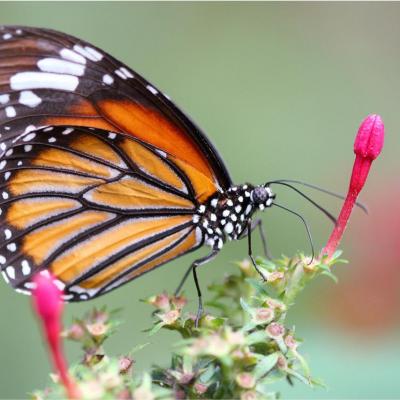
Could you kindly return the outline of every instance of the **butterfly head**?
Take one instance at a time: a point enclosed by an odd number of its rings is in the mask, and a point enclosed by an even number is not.
[[[250,194],[250,198],[255,208],[257,208],[261,210],[263,210],[267,207],[271,206],[276,196],[271,190],[269,186],[267,185],[262,185],[254,187]]]

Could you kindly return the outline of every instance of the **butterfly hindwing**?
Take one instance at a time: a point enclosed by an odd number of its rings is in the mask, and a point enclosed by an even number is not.
[[[164,152],[127,135],[90,128],[62,126],[54,126],[40,129],[27,133],[10,145],[0,163],[1,223],[0,228],[4,237],[0,249],[0,265],[6,280],[19,290],[26,291],[32,288],[31,277],[39,271],[49,269],[57,278],[60,286],[64,287],[66,299],[71,301],[91,298],[114,288],[178,256],[194,249],[202,244],[202,234],[193,226],[193,215],[197,206],[195,194],[185,174],[174,162],[174,158]]]
[[[199,128],[162,93],[138,74],[103,51],[90,44],[60,32],[44,29],[5,26],[0,29],[0,131],[2,142],[0,149],[4,151],[20,134],[48,125],[66,125],[85,126],[129,134],[169,154],[181,163],[180,167],[192,182],[198,201],[204,201],[217,190],[227,189],[231,184],[228,172],[213,146]]]

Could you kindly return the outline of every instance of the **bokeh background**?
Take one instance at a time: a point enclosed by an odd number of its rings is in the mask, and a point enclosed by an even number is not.
[[[353,160],[352,145],[359,123],[368,113],[381,113],[386,126],[387,138],[382,156],[374,164],[362,198],[369,206],[370,216],[355,211],[342,245],[350,264],[336,268],[339,284],[320,278],[302,295],[292,312],[291,317],[299,335],[305,339],[303,347],[315,375],[326,382],[329,390],[312,390],[297,383],[294,387],[280,386],[285,399],[400,398],[400,267],[399,263],[400,211],[399,199],[400,61],[400,3],[80,3],[0,2],[0,23],[50,27],[84,38],[124,61],[168,94],[203,127],[220,151],[237,183],[248,181],[259,183],[276,178],[301,179],[345,193]],[[48,360],[28,298],[17,294],[0,282],[0,398],[24,398],[29,391],[43,387],[48,381]],[[143,330],[150,325],[149,308],[138,300],[165,289],[172,290],[193,258],[192,254],[155,271],[96,301],[67,307],[66,322],[94,306],[123,307],[122,317],[125,322],[108,345],[109,353],[126,353],[135,345],[149,341]],[[303,228],[294,217],[273,208],[263,215],[273,253],[292,255],[297,249],[308,250],[308,243]],[[309,221],[317,247],[322,248],[331,228],[329,221],[299,198],[283,189],[278,192],[281,202],[301,212]],[[246,242],[229,243],[218,259],[200,271],[203,286],[233,270],[231,262],[246,256]],[[174,338],[173,334],[161,333],[150,339],[151,345],[137,354],[136,369],[145,369],[154,363],[166,363]],[[314,197],[336,213],[340,207],[340,202],[317,193]],[[66,345],[70,361],[77,360],[79,352],[74,345]],[[192,282],[185,288],[191,300],[189,307],[197,306]]]

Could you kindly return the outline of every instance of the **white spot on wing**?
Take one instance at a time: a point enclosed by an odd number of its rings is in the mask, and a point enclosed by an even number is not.
[[[93,57],[94,61],[100,61],[103,57],[103,56],[100,52],[93,48],[88,46],[85,46],[85,50]]]
[[[10,95],[8,94],[2,94],[4,95],[0,95],[0,104],[7,104],[5,103],[9,102],[10,98]]]
[[[40,70],[44,72],[56,73],[61,74],[66,74],[78,76],[82,76],[85,70],[85,66],[81,64],[77,64],[77,63],[59,59],[55,58],[45,58],[38,61],[37,65]]]
[[[158,92],[153,86],[149,85],[146,86],[146,87],[149,91],[155,95],[159,93]]]
[[[161,150],[157,149],[156,148],[156,152],[164,158],[167,158],[167,153]]]
[[[40,275],[46,277],[46,278],[50,278],[50,274],[48,270],[46,269],[44,269],[40,271]]]
[[[5,112],[7,117],[12,118],[16,116],[16,111],[14,107],[10,106],[9,106],[5,108]]]
[[[61,133],[64,135],[68,135],[75,130],[72,128],[67,128]]]
[[[86,64],[86,58],[81,55],[68,48],[65,48],[60,51],[60,53],[61,57],[66,60],[82,64]]]
[[[132,78],[134,77],[132,73],[126,68],[125,67],[121,67],[120,70],[127,78]]]
[[[56,89],[68,91],[74,91],[77,87],[79,83],[79,79],[75,76],[58,74],[43,72],[21,72],[14,75],[10,78],[10,85],[13,90],[42,89]]]
[[[26,295],[31,295],[31,293],[29,291],[18,288],[15,288],[15,291],[18,293]]]
[[[2,274],[4,279],[7,284],[9,283],[9,279],[5,271],[2,271]]]
[[[19,101],[20,104],[33,108],[39,105],[42,101],[42,99],[34,93],[32,91],[28,90],[29,91],[22,91],[20,92]]]
[[[111,75],[107,74],[103,75],[103,83],[107,84],[108,85],[112,85],[114,81],[114,79]]]
[[[31,270],[31,268],[28,261],[27,260],[23,260],[21,263],[22,268],[22,272],[24,276],[26,276],[30,274]]]
[[[103,55],[96,50],[92,48],[87,46],[83,47],[79,45],[74,45],[73,50],[77,53],[78,53],[84,57],[94,62],[99,61],[103,58]]]
[[[24,287],[31,290],[36,289],[36,283],[32,282],[26,282],[24,285]]]
[[[23,141],[26,142],[33,140],[36,136],[36,133],[31,133],[27,134],[27,135],[23,137]]]
[[[15,243],[10,243],[7,245],[7,249],[12,252],[15,252],[17,248]]]
[[[53,281],[55,285],[56,286],[57,286],[59,290],[63,291],[66,285],[61,281],[57,279],[54,279]]]
[[[12,34],[8,33],[7,33],[3,35],[3,39],[6,40],[8,40],[12,38]]]
[[[125,80],[129,78],[133,78],[133,76],[131,72],[124,67],[118,68],[120,69],[115,70],[116,75],[117,75],[121,78]]]
[[[119,70],[115,70],[115,72],[119,77],[123,79],[127,79],[123,73]]]
[[[24,134],[26,134],[37,129],[34,125],[28,125],[25,129]]]

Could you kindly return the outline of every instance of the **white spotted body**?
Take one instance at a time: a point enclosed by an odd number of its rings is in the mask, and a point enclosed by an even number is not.
[[[232,187],[225,192],[219,193],[208,201],[206,205],[200,206],[193,218],[193,220],[201,230],[203,234],[205,244],[215,249],[221,249],[226,240],[236,240],[241,238],[245,233],[247,226],[249,220],[257,210],[262,210],[272,205],[275,196],[268,187],[260,186],[255,187],[251,183]],[[266,195],[265,201],[258,202],[254,195],[254,190],[261,190],[265,191]]]

